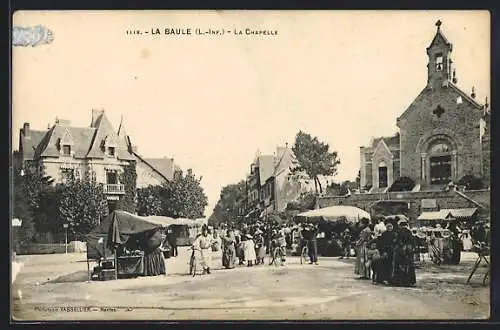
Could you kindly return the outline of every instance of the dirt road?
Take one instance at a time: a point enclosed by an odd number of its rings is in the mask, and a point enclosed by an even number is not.
[[[370,281],[358,280],[353,273],[353,260],[344,261],[333,258],[322,258],[319,265],[300,265],[297,258],[289,259],[288,266],[275,268],[270,266],[239,267],[232,270],[216,270],[211,275],[194,277],[186,276],[188,251],[180,251],[181,257],[168,259],[167,268],[169,275],[163,276],[100,282],[87,282],[87,267],[84,261],[85,256],[80,254],[31,256],[27,259],[13,286],[14,304],[13,312],[16,319],[29,320],[101,320],[134,319],[151,320],[260,319],[275,320],[308,319],[338,320],[355,319],[483,319],[489,317],[489,287],[480,285],[485,269],[480,269],[470,285],[465,284],[476,256],[464,253],[463,263],[457,266],[436,266],[428,264],[417,270],[417,288],[397,288],[373,285]]]

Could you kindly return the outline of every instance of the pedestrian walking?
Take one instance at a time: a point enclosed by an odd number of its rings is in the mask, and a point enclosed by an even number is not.
[[[209,233],[207,225],[202,225],[202,234],[197,237],[193,243],[193,247],[200,250],[201,260],[202,265],[204,270],[207,274],[211,274],[211,269],[213,269],[212,264],[212,253],[213,237]]]
[[[256,259],[255,246],[253,239],[253,237],[249,234],[248,234],[244,237],[247,239],[243,242],[244,258],[247,262],[247,267],[252,267]]]
[[[264,245],[264,243],[263,232],[258,228],[255,233],[254,239],[256,256],[256,263],[257,265],[261,264],[263,265],[264,264],[264,260],[266,253],[266,249]]]
[[[222,238],[223,248],[223,253],[222,260],[223,266],[227,269],[231,269],[235,267],[236,253],[236,249],[235,245],[236,243],[236,239],[234,234],[234,230],[231,228],[226,231],[226,235]]]
[[[342,249],[342,253],[339,259],[348,258],[350,258],[351,252],[351,248],[352,237],[350,229],[348,227],[342,232],[341,237]]]

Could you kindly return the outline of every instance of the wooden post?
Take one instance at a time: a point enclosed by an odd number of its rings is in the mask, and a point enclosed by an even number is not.
[[[118,278],[118,274],[117,267],[118,267],[117,262],[117,250],[115,247],[114,252],[114,259],[115,275],[115,280],[119,279]]]
[[[87,259],[87,264],[88,278],[89,283],[91,280],[90,268],[88,256]]]

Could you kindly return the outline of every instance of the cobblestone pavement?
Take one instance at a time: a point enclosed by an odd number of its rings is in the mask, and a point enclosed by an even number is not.
[[[437,266],[427,263],[417,270],[417,288],[397,288],[373,285],[370,281],[358,280],[353,273],[354,259],[320,258],[320,265],[301,265],[297,257],[288,258],[286,267],[260,266],[249,267],[241,266],[231,270],[217,269],[209,275],[192,277],[187,275],[189,251],[181,248],[179,257],[167,259],[168,276],[162,276],[99,282],[87,282],[87,266],[84,254],[30,256],[26,261],[13,286],[13,314],[16,319],[29,320],[107,320],[128,319],[157,320],[206,319],[265,319],[269,320],[316,319],[332,320],[357,319],[481,319],[489,317],[489,286],[481,286],[482,276],[487,269],[480,268],[469,286],[465,284],[475,258],[474,254],[464,252],[462,264],[455,266]]]

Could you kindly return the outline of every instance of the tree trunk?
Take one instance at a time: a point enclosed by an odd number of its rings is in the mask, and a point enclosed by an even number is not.
[[[321,183],[318,177],[316,177],[318,176],[314,177],[316,190],[316,195],[318,192],[317,186],[318,187],[319,185],[319,192],[322,193],[322,188]]]
[[[314,177],[315,189],[315,193],[318,194],[318,187],[316,177]]]

